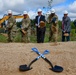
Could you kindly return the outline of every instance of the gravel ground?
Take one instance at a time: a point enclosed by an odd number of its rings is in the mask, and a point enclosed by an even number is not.
[[[60,41],[60,44],[56,46],[51,46],[52,43],[45,43],[41,44],[33,43],[25,43],[27,44],[23,43],[0,43],[0,75],[76,75],[76,42],[67,42],[61,43]],[[47,63],[41,58],[32,65],[33,69],[29,71],[25,72],[20,72],[19,70],[19,66],[23,64],[27,64],[28,65],[32,60],[38,56],[37,54],[31,51],[31,48],[34,47],[38,48],[41,53],[45,50],[47,49],[51,52],[49,54],[45,55],[53,64],[54,65],[58,65],[63,67],[64,69],[64,71],[60,73],[52,72],[54,71],[49,70],[49,68],[51,68],[49,64]]]

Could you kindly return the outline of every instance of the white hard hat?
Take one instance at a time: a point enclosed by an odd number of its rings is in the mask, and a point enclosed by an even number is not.
[[[12,10],[8,10],[8,15],[9,13],[12,14]]]
[[[40,9],[38,9],[38,12],[42,12],[42,10]]]
[[[24,11],[23,14],[28,14],[27,11]]]
[[[64,14],[68,14],[68,11],[66,10],[65,9]]]
[[[51,13],[55,13],[55,9],[51,9]]]

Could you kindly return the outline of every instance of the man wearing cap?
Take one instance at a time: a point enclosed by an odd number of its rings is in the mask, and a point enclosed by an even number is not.
[[[30,23],[31,22],[29,17],[27,11],[24,11],[23,14],[24,18],[22,20],[21,32],[22,34],[22,42],[28,43],[29,42],[30,42],[31,28]]]
[[[41,21],[44,25],[45,23],[45,17],[46,16],[42,15],[42,10],[40,9],[39,8],[37,12],[38,14],[35,18],[35,23],[37,35],[37,43],[43,43],[44,42],[45,32],[46,29],[45,25],[42,27],[41,28],[40,23]]]
[[[71,41],[70,40],[70,36],[71,26],[71,21],[69,17],[68,16],[68,11],[65,10],[64,13],[64,15],[62,19],[62,42],[64,42],[66,37],[66,41]]]
[[[8,10],[8,15],[9,17],[7,23],[7,27],[6,25],[8,32],[8,42],[16,41],[15,40],[15,39],[17,27],[15,18],[12,16],[12,10]]]
[[[49,41],[51,41],[56,42],[53,44],[57,45],[57,39],[58,35],[57,37],[58,33],[58,17],[55,13],[55,9],[51,9],[51,13],[48,17],[48,23],[50,23],[50,30],[49,37]]]

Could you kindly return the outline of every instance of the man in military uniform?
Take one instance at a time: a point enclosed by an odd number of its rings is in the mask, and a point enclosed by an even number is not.
[[[12,10],[8,10],[8,15],[9,17],[7,21],[7,27],[6,25],[7,29],[8,33],[7,31],[8,37],[8,42],[10,42],[14,41],[14,39],[16,35],[17,26],[16,25],[16,21],[14,17],[12,15]]]
[[[55,9],[51,9],[51,13],[48,17],[48,23],[50,23],[50,30],[49,41],[51,41],[51,40],[55,42],[54,44],[57,45],[57,41],[58,29],[58,17],[55,13]]]
[[[22,20],[21,32],[22,34],[22,42],[28,43],[29,42],[30,42],[31,28],[30,23],[31,22],[29,17],[27,11],[24,11],[23,14],[24,18]]]

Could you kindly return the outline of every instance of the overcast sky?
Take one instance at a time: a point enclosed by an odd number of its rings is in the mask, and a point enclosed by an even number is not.
[[[7,14],[7,10],[11,9],[14,13],[12,14],[23,14],[23,11],[26,11],[24,10],[28,11],[28,12],[30,16],[30,18],[34,18],[35,16],[33,15],[36,15],[36,12],[38,8],[40,8],[44,11],[42,12],[46,12],[50,9],[47,8],[48,6],[48,0],[0,0],[0,18],[5,14]],[[69,15],[72,20],[76,18],[76,0],[53,0],[52,5],[52,9],[53,7],[56,11],[57,16],[58,14],[59,19],[61,19],[63,15],[63,11],[66,10],[69,12]],[[43,8],[44,6],[45,8]]]

